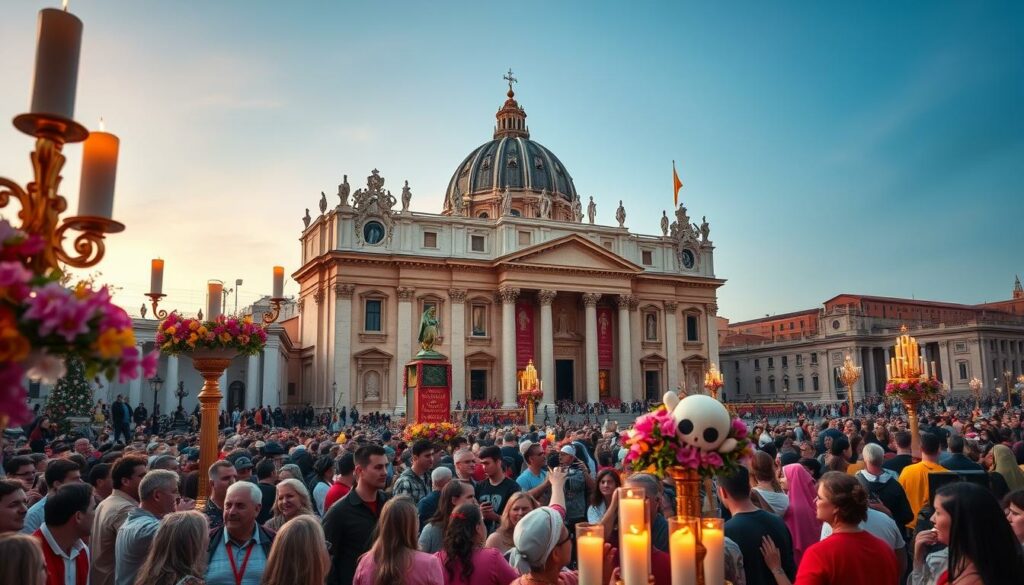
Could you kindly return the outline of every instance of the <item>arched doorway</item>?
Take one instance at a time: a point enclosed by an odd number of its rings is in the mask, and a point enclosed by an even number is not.
[[[236,380],[229,385],[228,392],[228,408],[230,412],[237,408],[241,410],[245,408],[244,400],[245,392],[245,383]]]

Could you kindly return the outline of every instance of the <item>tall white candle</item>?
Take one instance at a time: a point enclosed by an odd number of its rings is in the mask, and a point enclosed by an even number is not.
[[[599,524],[588,524],[582,523],[577,525],[577,547],[578,553],[579,585],[603,585],[603,565],[604,547],[603,526]]]
[[[272,298],[283,298],[284,274],[284,268],[280,266],[273,266],[273,291]]]
[[[119,146],[118,136],[105,132],[97,131],[91,133],[84,143],[81,179],[79,198],[78,215],[111,219],[112,212]]]
[[[624,585],[647,585],[649,575],[648,560],[650,545],[650,536],[648,531],[642,526],[630,526],[621,536],[622,544],[620,571]]]
[[[725,578],[724,555],[724,532],[721,519],[703,519],[701,531],[702,543],[706,549],[706,555],[704,561],[704,567],[705,585],[724,585]]]
[[[164,267],[164,260],[159,258],[151,260],[151,280],[150,293],[155,294],[162,294],[162,287]]]
[[[210,321],[214,320],[222,314],[222,306],[223,282],[216,280],[210,280],[208,283],[208,294],[206,319]]]
[[[31,113],[56,115],[67,119],[73,119],[83,23],[76,16],[60,9],[47,8],[39,11],[38,34],[34,76],[30,109]]]
[[[620,493],[619,508],[619,522],[620,526],[644,526],[646,523],[646,518],[644,494],[642,489],[630,488],[619,488],[625,491]]]
[[[696,585],[696,539],[693,530],[684,522],[679,522],[673,517],[670,521],[670,551],[671,577],[672,585]]]

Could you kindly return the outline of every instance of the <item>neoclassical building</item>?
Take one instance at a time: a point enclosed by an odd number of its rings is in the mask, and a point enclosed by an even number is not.
[[[970,395],[969,381],[975,377],[983,382],[985,392],[991,393],[998,387],[1005,391],[1004,373],[1008,371],[1013,382],[1024,370],[1024,287],[1016,279],[1010,300],[973,305],[843,293],[824,302],[824,307],[729,324],[722,337],[721,369],[725,377],[725,398],[731,401],[776,401],[780,400],[821,401],[846,400],[848,389],[843,387],[837,372],[848,354],[864,375],[852,390],[859,401],[864,395],[884,395],[886,371],[896,338],[904,324],[917,340],[927,361],[934,364],[939,379],[947,385],[953,395]]]
[[[362,411],[405,409],[402,368],[416,353],[419,316],[432,306],[440,320],[440,336],[437,348],[452,364],[452,403],[493,399],[505,405],[514,405],[518,373],[532,359],[544,384],[544,403],[562,399],[594,402],[604,398],[659,397],[668,388],[698,386],[709,363],[717,360],[716,289],[725,282],[715,277],[709,226],[693,224],[684,205],[661,218],[661,235],[634,234],[626,226],[626,210],[619,201],[615,226],[596,224],[596,203],[580,195],[566,166],[549,150],[531,138],[524,109],[516,102],[510,83],[507,99],[497,113],[493,139],[474,149],[456,166],[439,214],[411,210],[412,193],[407,180],[396,198],[385,186],[384,174],[374,168],[363,187],[351,191],[347,175],[338,189],[339,204],[331,210],[322,196],[317,218],[307,212],[302,237],[302,266],[292,275],[300,285],[295,352],[299,360],[298,395],[282,397],[282,403],[311,402],[318,407],[356,406]]]

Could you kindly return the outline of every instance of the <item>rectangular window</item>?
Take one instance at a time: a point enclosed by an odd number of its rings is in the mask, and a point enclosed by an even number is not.
[[[768,369],[773,369],[774,367],[774,361],[773,357],[769,357],[768,359],[767,357],[767,365]]]
[[[803,377],[798,377],[797,382],[798,392],[804,392],[805,390],[805,381]]]
[[[483,304],[473,304],[470,311],[471,315],[471,336],[478,337],[487,337],[487,305]]]
[[[959,380],[966,380],[968,377],[968,365],[966,361],[959,361],[958,366]]]
[[[820,390],[819,378],[815,375],[812,379],[812,385],[813,391],[817,391],[816,392]]]
[[[437,232],[423,232],[423,248],[437,248]]]
[[[528,231],[518,231],[518,241],[519,245],[531,245],[531,233]]]
[[[370,299],[365,302],[365,308],[364,331],[371,332],[382,332],[382,301],[378,299]]]
[[[769,392],[771,393],[775,393],[776,389],[776,385],[775,380],[774,378],[769,378]]]
[[[783,369],[784,368],[788,367],[788,357],[786,356],[782,356],[781,361]]]
[[[692,342],[699,341],[699,321],[697,316],[691,315],[686,315],[686,323],[687,341]]]
[[[296,384],[293,382],[289,382],[287,388],[287,394],[290,396],[294,396],[296,393]]]
[[[472,235],[471,238],[471,250],[475,252],[485,252],[485,241],[484,236],[480,235]]]
[[[815,366],[818,362],[817,353],[813,351],[810,355],[810,358],[811,356],[810,363]]]
[[[797,354],[796,357],[796,364],[797,366],[801,366],[802,364],[802,354]]]
[[[644,250],[642,253],[642,264],[646,266],[653,265],[652,252],[648,250]]]
[[[755,383],[755,390],[757,394],[761,394],[761,380],[756,378]]]
[[[760,368],[759,359],[754,359],[754,368],[755,370],[759,370]]]

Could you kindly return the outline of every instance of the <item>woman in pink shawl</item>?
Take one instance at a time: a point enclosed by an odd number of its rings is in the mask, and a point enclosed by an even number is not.
[[[822,524],[816,517],[816,484],[807,470],[800,463],[795,463],[784,466],[783,471],[788,489],[790,504],[783,516],[783,520],[792,536],[794,561],[798,567],[804,551],[813,544],[820,540]]]

